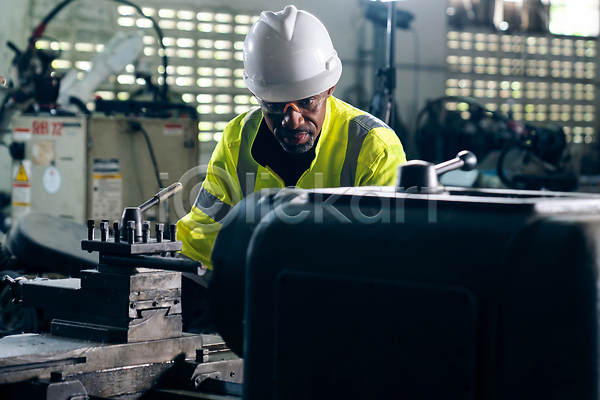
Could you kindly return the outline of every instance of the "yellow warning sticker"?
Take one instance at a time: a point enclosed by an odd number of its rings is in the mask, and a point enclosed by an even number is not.
[[[20,163],[19,166],[17,174],[15,178],[15,181],[18,182],[28,182],[28,178],[24,167],[22,163]]]
[[[121,174],[94,174],[93,177],[93,179],[120,179],[122,178]]]

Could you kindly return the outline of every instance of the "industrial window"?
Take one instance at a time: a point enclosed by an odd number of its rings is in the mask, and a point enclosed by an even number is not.
[[[446,94],[450,96],[470,96],[486,104],[489,109],[510,113],[514,119],[525,122],[556,123],[564,126],[568,141],[575,143],[594,143],[597,139],[596,77],[598,72],[597,38],[593,37],[495,33],[477,31],[478,27],[468,27],[469,32],[449,31],[447,35],[447,69]],[[460,103],[448,103],[448,109],[460,110]],[[468,118],[467,113],[463,112],[463,118]]]

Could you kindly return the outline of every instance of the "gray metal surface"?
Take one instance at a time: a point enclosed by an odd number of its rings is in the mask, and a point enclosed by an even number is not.
[[[50,335],[24,334],[7,337],[0,339],[0,384],[19,382],[32,378],[49,379],[51,372],[60,370],[66,375],[104,370],[128,366],[172,362],[178,356],[182,355],[187,359],[195,359],[196,350],[202,347],[203,336],[199,335],[185,335],[179,338],[123,344],[111,345]]]
[[[204,349],[223,348],[224,343],[218,335],[197,335],[185,334],[179,338],[111,345],[48,335],[22,334],[0,339],[0,385],[10,384],[20,384],[19,390],[34,391],[36,396],[41,396],[40,388],[54,380],[73,381],[67,387],[81,388],[77,382],[81,383],[88,395],[132,400],[137,399],[153,388],[161,388],[167,390],[183,390],[195,396],[200,394],[194,388],[208,377],[215,377],[239,384],[242,380],[242,360],[235,357],[218,361],[202,362],[195,362],[197,353],[204,354]],[[178,380],[164,380],[170,374],[177,376]],[[31,400],[43,399],[32,395]],[[24,383],[31,379],[34,383]],[[0,386],[0,393],[5,390]],[[21,398],[17,396],[8,399]]]
[[[158,253],[170,251],[181,251],[181,242],[173,242],[167,241],[161,242],[139,243],[134,243],[130,244],[126,242],[115,243],[112,241],[100,242],[102,241],[96,241],[82,240],[82,250],[93,251],[104,251],[117,254],[141,254]]]
[[[119,343],[126,343],[178,337],[182,334],[181,307],[181,274],[177,272],[150,270],[139,272],[123,268],[123,273],[111,273],[88,270],[81,271],[81,279],[37,280],[28,281],[22,285],[23,302],[24,306],[33,306],[43,309],[45,319],[52,320],[52,333],[56,335],[102,342]]]

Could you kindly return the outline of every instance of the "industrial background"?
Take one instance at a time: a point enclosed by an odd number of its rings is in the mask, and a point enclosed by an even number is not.
[[[421,1],[406,0],[397,3],[398,16],[394,45],[396,118],[394,125],[411,159],[418,158],[438,162],[450,157],[463,147],[476,152],[481,161],[490,151],[502,148],[509,131],[494,124],[502,115],[515,121],[540,126],[550,125],[562,128],[567,145],[564,151],[550,149],[554,143],[542,143],[545,159],[564,171],[570,171],[578,182],[572,182],[562,175],[558,184],[549,188],[594,190],[595,176],[598,172],[596,131],[597,13],[596,2],[536,1],[529,2],[507,1],[502,2],[433,0]],[[162,30],[168,63],[166,74],[171,98],[195,108],[198,115],[199,165],[205,164],[227,121],[253,105],[253,99],[243,84],[241,54],[244,35],[262,9],[281,9],[287,2],[267,1],[237,2],[172,1],[167,9],[159,2],[145,0],[135,3],[148,15],[155,19]],[[86,100],[88,109],[94,110],[93,96],[111,100],[150,98],[152,89],[140,75],[146,74],[154,85],[161,85],[165,71],[155,31],[151,22],[132,7],[118,2],[80,0],[70,4],[53,18],[36,47],[52,54],[51,68],[59,75],[90,70],[92,56],[102,51],[115,32],[143,34],[143,48],[133,62],[97,85]],[[385,84],[376,72],[385,67],[388,57],[385,5],[370,1],[301,1],[296,5],[317,15],[328,28],[344,67],[344,71],[335,95],[365,110],[372,111]],[[0,41],[24,48],[33,29],[58,2],[45,0],[5,3]],[[0,150],[0,191],[11,192],[15,168],[5,145]],[[494,177],[498,155],[482,164],[478,182],[485,186],[503,185]],[[0,71],[8,77],[15,52],[5,45],[1,49]],[[523,167],[509,155],[508,171]],[[481,113],[494,116],[494,121],[487,123]],[[559,165],[557,154],[570,160]],[[476,103],[461,101],[459,96],[464,96]]]
[[[288,3],[273,1],[233,2],[187,1],[172,1],[166,9],[164,3],[151,1],[136,2],[150,16],[156,19],[164,34],[169,63],[167,81],[173,93],[197,110],[199,119],[200,163],[205,163],[226,122],[252,105],[252,99],[241,79],[241,48],[245,34],[262,9],[282,9]],[[57,72],[64,73],[70,69],[84,71],[90,68],[90,60],[116,32],[143,31],[144,46],[142,58],[147,59],[152,77],[159,85],[162,71],[156,36],[151,23],[131,7],[111,1],[81,1],[73,2],[56,16],[48,26],[44,38],[37,43],[38,48],[53,50],[59,55],[52,63]],[[398,77],[397,98],[403,123],[409,126],[418,107],[424,104],[425,99],[438,97],[444,94],[447,76],[447,18],[445,0],[425,2],[413,1],[402,2],[402,8],[416,15],[407,30],[398,29]],[[385,56],[385,9],[376,23],[365,16],[367,2],[361,1],[300,1],[296,5],[317,15],[329,29],[333,41],[343,63],[344,71],[336,90],[336,96],[367,109],[376,88],[375,68],[383,67]],[[23,49],[33,29],[58,1],[6,2],[2,16],[1,42],[11,41]],[[128,67],[99,86],[95,94],[109,100],[125,100],[142,87],[134,76],[133,65]],[[12,185],[11,164],[6,147],[1,147],[0,189],[8,192]],[[2,51],[0,70],[7,76],[14,53],[4,44]],[[373,52],[374,46],[379,46],[379,53]]]
[[[0,89],[0,327],[0,393],[8,399],[186,399],[345,398],[586,399],[599,397],[598,381],[600,210],[599,64],[600,0],[188,0],[0,0]],[[190,323],[207,315],[208,301],[190,295],[203,284],[199,262],[173,257],[181,248],[173,224],[191,209],[211,155],[228,121],[258,104],[243,83],[243,38],[263,10],[279,11],[290,3],[315,15],[326,26],[344,69],[333,95],[380,118],[397,132],[410,162],[400,167],[396,188],[358,188],[354,191],[293,192],[245,198],[233,210],[215,245],[211,305],[218,331],[205,331]],[[275,208],[312,215],[332,198],[340,201],[325,219],[287,224],[261,216]]]

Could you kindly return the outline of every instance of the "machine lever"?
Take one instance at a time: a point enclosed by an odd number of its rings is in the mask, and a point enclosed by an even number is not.
[[[151,198],[138,207],[142,213],[143,212],[152,207],[168,199],[168,198],[181,191],[184,185],[180,182],[175,182],[164,189],[160,191]]]
[[[133,225],[135,241],[134,239],[133,242],[142,241],[142,213],[152,207],[160,203],[165,201],[170,197],[179,192],[183,189],[183,184],[180,182],[175,182],[157,193],[151,198],[138,207],[126,207],[123,212],[121,220],[121,239],[126,241],[128,237],[128,222],[133,221],[136,223]]]
[[[415,191],[418,193],[440,193],[445,189],[439,183],[438,177],[445,173],[459,168],[464,171],[469,171],[475,168],[477,164],[477,158],[471,151],[463,150],[457,154],[456,158],[435,165],[429,162],[418,160],[412,160],[400,165],[398,169],[396,187],[400,188],[407,191]]]
[[[476,167],[477,163],[477,158],[471,151],[463,150],[457,154],[456,158],[435,165],[435,169],[438,176],[439,176],[445,173],[456,169],[460,169],[464,171],[471,171]]]

